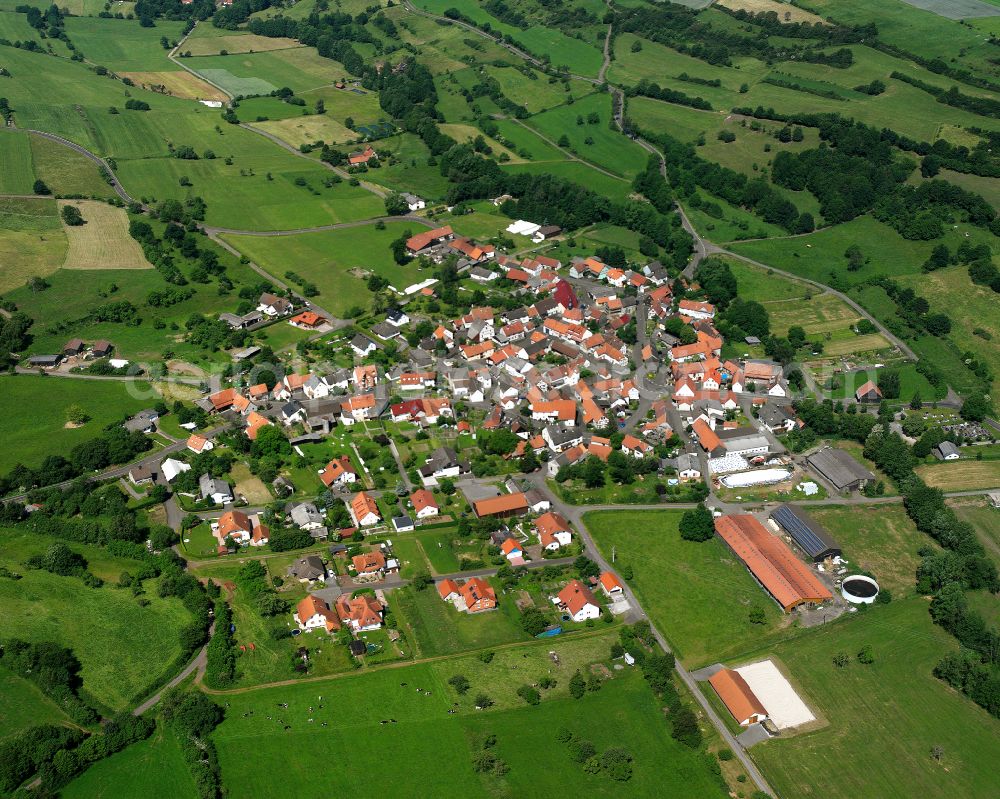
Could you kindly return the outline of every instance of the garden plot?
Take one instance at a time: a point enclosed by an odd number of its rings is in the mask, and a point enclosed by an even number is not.
[[[768,715],[780,731],[798,727],[816,720],[816,718],[772,660],[764,660],[734,669],[741,675],[767,711]]]

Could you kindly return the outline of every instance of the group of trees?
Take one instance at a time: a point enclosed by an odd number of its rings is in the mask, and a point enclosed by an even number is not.
[[[195,783],[200,799],[214,799],[224,795],[217,751],[209,734],[223,721],[224,711],[203,692],[176,687],[164,693],[162,704],[163,721],[176,733],[184,757]]]
[[[1000,679],[996,668],[1000,661],[1000,632],[987,624],[979,612],[969,607],[964,594],[966,590],[985,589],[993,593],[1000,591],[1000,576],[971,525],[961,521],[947,504],[941,491],[927,486],[913,470],[915,460],[909,448],[898,435],[880,427],[874,429],[866,441],[864,454],[897,482],[908,515],[918,529],[928,534],[940,545],[940,549],[923,548],[917,574],[917,590],[921,593],[935,593],[930,609],[933,620],[957,638],[968,653],[944,658],[934,672],[963,692],[994,715],[1000,715]]]

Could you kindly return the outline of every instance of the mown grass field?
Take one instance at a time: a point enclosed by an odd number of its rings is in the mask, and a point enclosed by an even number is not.
[[[876,608],[849,619],[806,631],[794,639],[746,653],[740,663],[776,655],[829,724],[821,730],[796,736],[775,738],[753,749],[753,757],[781,796],[847,799],[862,796],[979,796],[992,794],[996,781],[992,764],[1000,754],[1000,722],[932,676],[933,667],[947,653],[958,649],[954,639],[931,622],[924,598],[915,597]],[[862,666],[853,657],[865,644],[873,646],[875,664]],[[831,661],[838,651],[852,656],[850,665],[840,670]],[[940,763],[929,755],[935,745],[944,749]]]
[[[400,290],[411,284],[430,277],[430,272],[421,272],[415,265],[399,266],[393,261],[389,246],[406,229],[418,233],[424,227],[404,222],[387,223],[383,231],[372,226],[268,238],[229,235],[223,238],[271,273],[281,275],[290,268],[317,285],[320,292],[317,300],[321,306],[333,313],[340,313],[355,305],[368,306],[371,296],[363,279],[350,274],[351,270],[372,271],[386,278]]]
[[[59,269],[65,258],[68,246],[66,237],[61,226],[55,201],[46,199],[26,200],[5,198],[0,200],[0,261],[5,266],[0,272],[0,292],[22,287],[31,276],[46,276]]]
[[[63,268],[76,270],[127,269],[153,269],[152,265],[146,259],[138,242],[128,234],[128,217],[124,209],[112,206],[102,202],[85,200],[73,200],[59,202],[60,210],[69,204],[77,208],[85,221],[84,225],[75,226],[63,225],[69,246]]]
[[[96,165],[84,156],[69,148],[39,136],[30,136],[34,175],[44,181],[53,192],[60,195],[78,195],[102,198],[109,198],[115,195],[114,191],[102,177]]]
[[[0,471],[5,472],[19,462],[32,467],[38,466],[46,455],[56,452],[65,454],[77,444],[97,437],[105,426],[156,402],[147,397],[133,398],[124,383],[106,381],[62,380],[56,378],[19,375],[15,376],[0,376],[0,383],[5,399],[6,411],[0,418],[0,434],[5,444],[0,455]],[[81,428],[69,429],[64,427],[66,408],[74,404],[79,405],[92,419]]]
[[[34,173],[33,173],[30,141],[27,134],[18,132],[5,135],[0,141],[4,162],[4,168],[0,177],[0,193],[7,194],[21,194],[28,195],[33,194]]]
[[[240,82],[254,80],[270,84],[275,88],[288,87],[297,93],[330,84],[347,76],[342,65],[335,61],[323,58],[311,47],[295,47],[293,48],[260,52],[207,56],[195,56],[183,59],[184,65],[207,76],[211,80],[234,94],[251,94]],[[221,70],[232,76],[216,80]]]
[[[193,100],[211,100],[225,102],[229,99],[225,93],[199,77],[189,72],[181,70],[173,71],[140,71],[122,72],[121,76],[130,78],[136,85],[152,91],[163,92],[179,98]]]
[[[958,491],[978,489],[993,489],[1000,488],[1000,460],[985,460],[963,459],[956,461],[928,464],[917,467],[917,472],[929,486],[947,491]]]
[[[651,619],[668,639],[678,658],[687,665],[698,666],[709,664],[752,646],[754,642],[781,634],[787,629],[780,610],[719,538],[702,543],[682,541],[677,526],[683,511],[658,511],[592,512],[585,515],[585,522],[603,554],[609,557],[614,546],[618,563],[631,566],[635,576],[630,584]],[[749,610],[762,609],[766,617],[765,625],[752,625],[748,619]]]
[[[248,32],[233,32],[217,29],[210,25],[198,25],[194,30],[181,49],[185,54],[189,53],[193,56],[219,55],[224,51],[229,54],[256,53],[300,47],[302,46],[295,40],[286,38],[274,38],[256,35]]]
[[[488,666],[475,657],[347,676],[334,680],[227,696],[227,719],[214,734],[226,784],[239,785],[241,796],[293,797],[323,791],[348,794],[372,785],[374,772],[380,789],[396,796],[417,789],[428,797],[461,792],[497,795],[552,795],[571,792],[600,797],[621,796],[621,786],[601,775],[586,775],[554,739],[562,725],[593,741],[599,749],[622,745],[634,755],[634,774],[628,785],[629,796],[663,795],[664,791],[694,792],[698,797],[721,797],[726,792],[707,772],[700,755],[674,742],[647,686],[636,672],[617,673],[598,690],[577,701],[568,697],[566,685],[574,667],[605,658],[610,638],[605,637],[560,641],[500,651]],[[475,740],[486,732],[497,735],[496,753],[510,764],[510,772],[502,779],[477,776],[470,765]],[[447,713],[456,697],[445,681],[458,672],[487,682],[496,707],[479,713],[470,707],[479,688],[475,683],[454,714]],[[551,671],[558,681],[537,706],[529,707],[513,694],[517,687]],[[354,751],[352,768],[325,769],[329,751]],[[559,652],[563,665],[555,669],[547,655],[549,648]],[[394,769],[382,769],[386,752],[392,752]],[[541,752],[546,750],[545,767],[538,767]],[[248,746],[256,753],[251,761],[245,757]],[[447,768],[442,767],[441,752],[447,752]],[[286,732],[277,719],[292,727]],[[394,724],[378,723],[393,718]]]
[[[0,705],[0,741],[30,727],[46,724],[58,725],[69,722],[68,718],[56,704],[42,693],[34,683],[5,669],[0,669],[0,693],[4,700]]]
[[[113,71],[175,71],[180,69],[167,58],[169,51],[160,45],[160,40],[164,35],[170,43],[179,40],[182,34],[183,22],[159,19],[154,27],[143,28],[137,20],[114,20],[78,17],[66,20],[66,32],[90,61],[104,66]]]
[[[139,794],[150,799],[193,799],[199,795],[174,732],[161,724],[150,738],[135,744],[120,752],[98,762],[60,791],[60,795],[69,799],[115,799],[122,796]]]
[[[33,641],[54,641],[72,649],[82,664],[82,678],[85,691],[110,708],[120,710],[130,705],[135,695],[152,683],[180,652],[178,633],[191,617],[177,598],[161,599],[156,595],[155,580],[147,583],[148,607],[140,607],[136,598],[108,584],[98,589],[87,588],[78,578],[57,576],[46,572],[25,569],[22,562],[32,554],[44,553],[52,539],[7,530],[0,537],[0,563],[22,574],[22,580],[0,580],[0,612],[4,616],[4,634]],[[138,569],[138,562],[115,558],[117,571]],[[71,545],[89,555],[94,555],[93,548]],[[113,565],[105,562],[104,569]]]

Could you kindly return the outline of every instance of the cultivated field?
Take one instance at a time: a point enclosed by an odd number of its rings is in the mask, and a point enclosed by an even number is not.
[[[35,641],[50,640],[70,647],[82,663],[82,677],[85,691],[110,708],[118,710],[130,705],[136,693],[144,690],[180,652],[178,633],[191,618],[178,598],[160,599],[151,585],[147,591],[148,607],[141,607],[135,598],[111,585],[96,589],[86,587],[78,578],[57,576],[45,571],[27,570],[22,565],[27,557],[44,551],[52,543],[50,538],[10,531],[5,533],[0,544],[0,564],[23,574],[20,581],[0,580],[0,611],[5,619],[4,634]],[[71,544],[71,548],[82,553],[86,559],[103,559],[106,578],[108,569],[135,571],[139,565],[136,561],[109,558],[100,548]]]
[[[586,515],[585,521],[599,548],[608,557],[614,547],[618,564],[631,566],[635,576],[630,584],[651,619],[668,639],[679,659],[690,666],[699,666],[725,659],[763,639],[782,634],[786,621],[775,604],[719,538],[702,543],[683,541],[677,529],[682,511],[664,511],[593,512]],[[765,612],[766,622],[762,625],[751,624],[747,616],[753,608]]]
[[[929,486],[947,491],[958,491],[978,489],[1000,489],[1000,460],[988,460],[978,461],[971,459],[922,465],[917,468],[917,472]]]
[[[152,265],[147,261],[139,243],[128,234],[128,218],[125,210],[99,201],[73,200],[59,202],[60,209],[71,204],[80,210],[86,224],[78,226],[62,225],[69,244],[63,269],[153,269]]]
[[[0,263],[4,264],[0,272],[0,291],[6,291],[23,286],[29,277],[49,275],[59,268],[65,258],[68,245],[57,214],[55,200],[28,200],[0,199]]]
[[[124,77],[128,77],[137,85],[149,90],[164,93],[184,99],[202,100],[227,101],[228,95],[188,71],[177,71],[143,72],[133,72],[121,73]]]
[[[804,329],[808,338],[823,343],[823,356],[837,357],[858,353],[873,352],[889,348],[889,343],[880,333],[857,335],[850,329],[862,319],[861,315],[839,298],[831,294],[818,294],[802,300],[780,300],[763,303],[770,316],[771,330],[778,335],[786,335],[790,327],[799,326]]]

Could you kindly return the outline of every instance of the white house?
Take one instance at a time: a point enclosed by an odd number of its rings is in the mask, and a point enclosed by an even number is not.
[[[173,481],[179,474],[191,470],[190,464],[171,458],[167,458],[161,464],[161,472],[168,483]]]
[[[403,193],[402,197],[406,201],[409,211],[413,212],[414,211],[426,209],[426,203],[422,198],[410,193]]]
[[[573,621],[579,622],[599,618],[601,610],[596,598],[590,589],[585,586],[581,581],[573,579],[551,601],[569,614]]]

